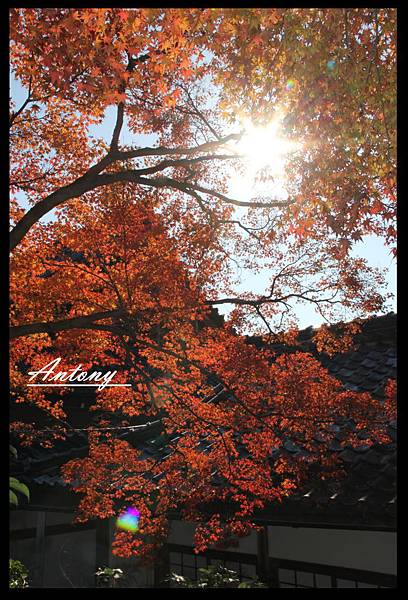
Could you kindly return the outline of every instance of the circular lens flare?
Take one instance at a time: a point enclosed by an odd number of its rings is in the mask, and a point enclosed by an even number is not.
[[[135,532],[138,530],[140,515],[140,511],[135,508],[128,508],[117,518],[116,525],[117,528],[126,531]]]

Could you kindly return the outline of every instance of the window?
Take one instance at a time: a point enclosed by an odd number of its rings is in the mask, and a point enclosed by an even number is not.
[[[396,588],[396,577],[391,575],[366,571],[312,563],[308,563],[279,559],[274,559],[273,563],[277,566],[279,587],[286,588],[302,588],[306,589],[319,588]]]
[[[271,580],[276,582],[276,587],[287,588],[301,588],[305,589],[326,588],[396,588],[396,577],[392,575],[328,565],[271,558],[269,568]],[[169,544],[169,570],[194,580],[198,579],[198,568],[219,564],[236,572],[241,581],[249,581],[257,577],[257,555],[226,551],[209,550],[203,555],[195,555],[192,547],[174,544]]]
[[[221,565],[229,569],[234,571],[238,574],[240,581],[250,581],[256,577],[256,556],[239,553],[213,550],[209,550],[203,556],[196,555],[191,547],[172,544],[168,544],[169,556],[169,569],[170,571],[187,577],[194,580],[198,579],[198,569],[212,565]]]

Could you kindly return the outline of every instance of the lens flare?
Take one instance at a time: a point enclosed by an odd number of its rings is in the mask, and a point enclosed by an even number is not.
[[[134,508],[129,508],[121,514],[117,519],[116,523],[116,527],[120,529],[125,531],[136,532],[138,528],[140,516],[140,511]]]
[[[289,79],[286,84],[286,90],[289,91],[294,88],[295,84],[295,81],[293,79]]]
[[[327,63],[327,67],[331,72],[335,67],[335,61],[333,60],[329,60]]]

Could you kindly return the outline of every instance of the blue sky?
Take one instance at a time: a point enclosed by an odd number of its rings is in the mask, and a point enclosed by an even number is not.
[[[389,306],[390,310],[396,311],[396,262],[390,253],[390,249],[385,247],[382,240],[374,235],[367,236],[361,241],[355,244],[351,254],[367,259],[370,265],[382,269],[385,275],[387,284],[387,290],[395,295]],[[110,107],[106,112],[102,124],[91,126],[90,134],[96,137],[104,138],[109,142],[111,138],[115,116],[115,107]],[[299,327],[304,328],[312,325],[317,326],[323,322],[323,318],[309,305],[296,305],[296,314],[299,320]],[[250,291],[263,293],[271,275],[265,270],[258,275],[249,274],[242,283],[242,288]],[[134,135],[125,125],[122,130],[120,138],[120,144],[127,145],[155,145],[155,138],[151,135]],[[10,87],[10,94],[18,108],[26,98],[26,91],[12,76]],[[24,194],[20,194],[19,199],[24,207],[28,206]],[[230,189],[236,194],[237,187],[236,182],[232,181]],[[225,305],[220,308],[220,312],[227,313],[231,307]],[[49,214],[44,217],[45,222],[53,216]]]

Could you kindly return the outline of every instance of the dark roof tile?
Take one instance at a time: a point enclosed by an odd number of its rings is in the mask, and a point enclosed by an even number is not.
[[[374,449],[369,449],[366,453],[362,454],[362,460],[363,460],[368,463],[374,465],[380,465],[382,461],[382,455]]]
[[[300,450],[299,446],[298,446],[290,440],[286,440],[284,444],[283,445],[284,449],[291,453],[299,453],[300,451]]]
[[[371,370],[372,369],[375,367],[376,367],[377,361],[373,360],[370,358],[366,358],[361,362],[361,366]],[[372,354],[371,352],[370,354]]]
[[[361,444],[363,445],[355,446],[353,447],[353,451],[357,453],[366,453],[371,447],[370,445],[366,444]]]
[[[342,451],[344,449],[342,445],[336,440],[335,439],[330,442],[329,448],[331,451],[338,452]]]
[[[348,448],[345,448],[339,455],[342,461],[343,461],[347,463],[355,463],[358,459],[358,457],[356,453],[352,449]]]

